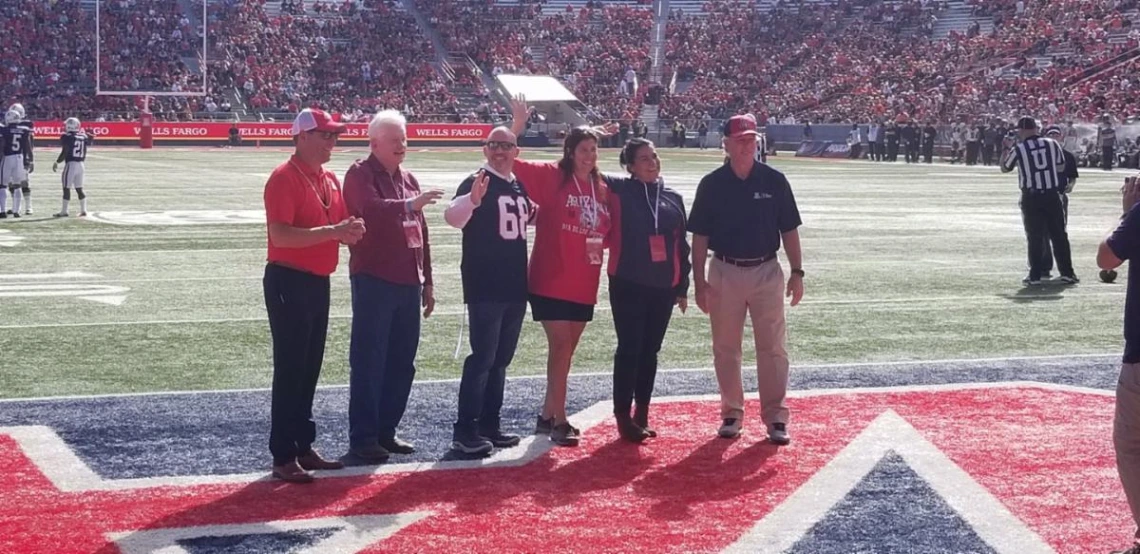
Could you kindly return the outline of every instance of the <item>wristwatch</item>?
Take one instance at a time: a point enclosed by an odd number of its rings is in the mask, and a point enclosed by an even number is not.
[[[790,270],[792,274],[798,275],[802,278],[806,277],[805,276],[805,273],[803,269],[798,268],[794,268]]]

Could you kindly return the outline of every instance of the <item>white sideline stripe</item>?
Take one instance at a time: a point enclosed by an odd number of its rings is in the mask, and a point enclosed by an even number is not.
[[[0,256],[8,256],[12,255],[23,256],[52,256],[57,257],[69,255],[110,255],[133,256],[148,254],[178,254],[183,255],[197,253],[253,252],[265,252],[266,248],[262,246],[253,248],[237,248],[203,249],[194,248],[180,249],[152,250],[109,250],[105,251],[97,250],[65,251],[0,252]],[[430,246],[432,250],[459,250],[462,244],[442,244]]]
[[[927,360],[904,360],[873,362],[850,362],[794,365],[790,369],[831,369],[854,368],[891,368],[908,366],[939,365],[945,366],[1024,361],[1045,361],[1055,360],[1062,361],[1104,358],[1119,362],[1121,355],[1117,353],[1094,353],[1092,354],[1080,354],[943,359]],[[0,405],[8,403],[64,401],[178,395],[228,394],[271,391],[270,387],[252,387],[233,389],[161,391],[35,397],[0,398]],[[690,373],[713,372],[716,368],[708,367],[660,369],[657,373]],[[612,376],[612,371],[596,371],[572,372],[570,377],[599,377]],[[545,379],[546,375],[542,373],[509,376],[508,380],[524,380]],[[459,383],[461,378],[415,380],[416,384],[447,383]],[[348,388],[349,384],[319,385],[318,390],[332,390]],[[753,364],[755,360],[744,360],[744,364]],[[1098,390],[1077,387],[1082,391]],[[864,389],[834,389],[838,390],[866,390]],[[795,394],[795,390],[788,393]],[[1040,385],[1044,384],[1031,382]]]
[[[169,486],[184,486],[252,483],[274,480],[268,472],[223,475],[173,476],[121,479],[104,479],[90,469],[52,429],[44,426],[0,427],[0,435],[9,434],[28,458],[61,492],[114,491],[142,489]],[[533,435],[525,437],[515,448],[497,450],[492,456],[483,459],[353,466],[338,470],[312,472],[319,478],[329,478],[445,470],[511,467],[524,465],[544,455],[554,447],[546,435]],[[612,412],[612,402],[599,402],[569,418],[579,429],[589,429],[606,419]]]
[[[189,554],[187,550],[178,545],[178,541],[206,537],[220,537],[240,535],[269,534],[293,531],[339,527],[332,535],[301,551],[297,554],[319,554],[332,552],[353,553],[361,551],[376,543],[393,535],[402,529],[434,514],[430,512],[421,511],[381,515],[349,516],[243,524],[215,525],[132,531],[106,534],[108,539],[116,543],[123,554]]]
[[[779,554],[793,547],[870,473],[880,461],[892,452],[896,453],[960,516],[968,523],[979,537],[999,554],[1054,554],[1054,550],[1007,509],[994,495],[979,484],[896,412],[889,410],[880,415],[832,460],[724,552],[734,553]]]
[[[896,298],[809,300],[801,301],[800,306],[880,306],[913,304],[917,305],[950,302],[958,303],[969,302],[983,304],[1002,303],[1025,299],[1069,297],[1121,297],[1126,295],[1126,290],[1118,287],[1113,290],[1082,293],[1069,289],[1057,288],[1051,292],[1040,294],[1028,294],[1003,296],[991,295]],[[250,322],[268,322],[267,316],[252,316],[250,317],[149,320],[109,321],[63,323],[41,323],[0,325],[0,329],[74,328],[81,327],[196,324],[216,324]],[[432,316],[464,316],[468,313],[460,309],[437,309]],[[351,319],[353,314],[329,314],[329,320]],[[108,279],[102,282],[135,282],[164,281],[164,279],[146,280],[124,280]],[[613,309],[607,304],[601,303],[595,306],[595,312],[608,312]],[[257,278],[234,277],[226,280],[246,280]],[[213,280],[216,278],[202,278],[201,280]],[[176,282],[181,279],[169,279]]]
[[[112,491],[131,490],[170,486],[241,484],[273,480],[266,472],[221,475],[173,476],[121,479],[104,479],[90,469],[53,430],[45,426],[0,426],[0,435],[7,434],[14,439],[25,456],[62,492]],[[313,472],[319,477],[330,478],[414,472],[522,466],[549,452],[554,447],[546,436],[530,435],[514,448],[499,450],[486,459],[355,466],[339,470]],[[1005,388],[1033,388],[1113,397],[1114,392],[1073,386],[1021,381],[991,383],[978,383],[790,391],[788,397],[801,398],[834,395],[998,389]],[[601,401],[569,417],[576,427],[587,430],[606,420],[612,412],[612,401]],[[654,400],[658,403],[693,402],[719,402],[719,395],[669,396]]]

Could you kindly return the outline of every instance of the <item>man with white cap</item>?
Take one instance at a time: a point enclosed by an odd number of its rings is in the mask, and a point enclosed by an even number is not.
[[[364,221],[348,215],[336,175],[323,168],[345,126],[321,110],[305,108],[295,119],[291,132],[295,147],[294,155],[274,170],[265,186],[264,197],[268,234],[268,261],[264,278],[264,291],[273,343],[274,371],[272,389],[270,448],[273,458],[273,476],[286,482],[307,483],[313,480],[310,470],[340,469],[344,464],[322,458],[312,447],[316,434],[312,413],[312,405],[324,355],[330,300],[330,276],[339,262],[339,244],[355,244],[365,233]]]

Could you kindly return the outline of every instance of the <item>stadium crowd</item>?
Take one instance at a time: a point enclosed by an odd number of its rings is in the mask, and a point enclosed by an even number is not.
[[[1135,8],[1134,1],[1050,0],[1032,3],[1002,2],[981,4],[975,12],[994,18],[993,33],[982,33],[976,23],[961,33],[953,31],[944,39],[931,37],[932,23],[946,6],[937,2],[876,3],[854,0],[824,5],[805,4],[786,9],[780,4],[769,13],[760,13],[747,4],[720,0],[705,4],[706,17],[675,15],[669,26],[668,61],[682,81],[692,80],[692,87],[662,100],[662,115],[666,120],[724,116],[745,109],[780,121],[861,122],[899,117],[946,122],[988,116],[1009,118],[1025,110],[1056,118],[1092,119],[1105,112],[1130,117],[1126,101],[1131,82],[1124,76],[1132,66],[1117,69],[1100,77],[1071,85],[1071,79],[1107,60],[1136,48],[1138,35],[1126,13]]]
[[[950,4],[936,0],[843,0],[827,3],[781,0],[768,12],[740,0],[709,0],[700,16],[677,11],[668,15],[662,61],[663,83],[650,83],[654,15],[647,5],[590,3],[544,12],[541,0],[504,4],[475,0],[422,1],[415,3],[451,53],[467,55],[476,67],[436,64],[436,48],[396,0],[291,0],[277,4],[259,0],[223,0],[210,3],[209,32],[211,39],[209,97],[159,97],[150,104],[159,119],[231,118],[235,102],[257,114],[293,113],[314,104],[354,119],[387,107],[400,110],[413,120],[486,121],[505,114],[475,72],[550,74],[562,79],[598,119],[628,120],[640,114],[642,102],[658,103],[664,124],[723,118],[742,111],[756,113],[762,122],[866,122],[891,119],[954,122],[1037,113],[1052,120],[1094,120],[1107,112],[1124,121],[1140,114],[1131,99],[1140,29],[1133,26],[1136,0],[969,1],[975,17],[992,19],[994,29],[983,32],[977,23],[935,38],[933,29]],[[99,41],[102,90],[200,91],[200,13],[183,13],[182,3],[153,0],[114,0],[104,3],[100,33],[95,33],[93,11],[76,2],[16,0],[0,6],[0,28],[18,44],[37,44],[37,55],[27,57],[19,47],[0,51],[0,95],[24,102],[36,117],[102,119],[127,117],[140,106],[135,98],[94,96],[96,36]]]

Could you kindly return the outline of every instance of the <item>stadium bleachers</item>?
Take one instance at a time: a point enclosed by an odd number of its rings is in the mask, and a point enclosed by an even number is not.
[[[1050,0],[1020,4],[1009,0],[673,0],[659,17],[651,1],[420,0],[408,3],[392,0],[210,0],[209,98],[168,96],[152,102],[159,118],[176,119],[222,116],[269,117],[315,104],[356,117],[380,108],[400,108],[416,119],[481,120],[507,111],[483,78],[505,72],[558,76],[598,117],[614,119],[636,116],[668,122],[751,111],[774,121],[858,122],[897,117],[952,121],[990,116],[1008,118],[1026,110],[1047,118],[1093,119],[1108,111],[1123,119],[1139,111],[1128,102],[1140,39],[1136,1]],[[0,7],[4,30],[44,51],[29,58],[11,50],[0,52],[0,94],[25,103],[37,117],[132,117],[139,104],[130,97],[94,97],[94,1],[11,0]],[[197,11],[201,1],[113,0],[103,4],[101,43],[102,88],[201,91]],[[645,105],[651,80],[666,88],[659,102],[655,93]]]

